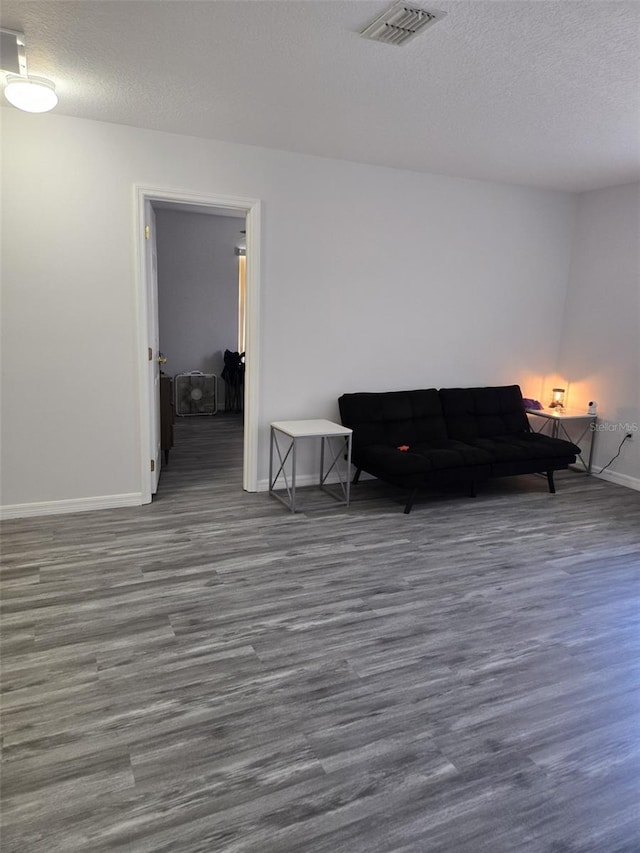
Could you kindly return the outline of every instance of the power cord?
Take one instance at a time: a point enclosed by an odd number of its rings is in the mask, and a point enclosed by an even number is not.
[[[617,452],[607,464],[597,473],[600,474],[610,466],[620,454],[622,446],[626,441],[632,437],[630,433],[627,433],[623,438],[620,444]]]

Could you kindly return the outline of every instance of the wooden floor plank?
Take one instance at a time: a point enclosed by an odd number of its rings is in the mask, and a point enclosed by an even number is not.
[[[223,415],[178,420],[175,445],[151,506],[9,521],[2,525],[2,853],[108,853],[340,853],[637,853],[640,849],[640,493],[574,472],[559,472],[555,496],[536,475],[492,482],[474,499],[455,493],[422,495],[409,516],[403,514],[404,494],[376,481],[364,481],[352,490],[352,505],[293,515],[265,493],[249,494],[241,490],[242,418]]]

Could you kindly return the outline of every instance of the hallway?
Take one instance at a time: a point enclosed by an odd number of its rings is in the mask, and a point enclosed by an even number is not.
[[[168,464],[163,462],[158,491],[153,503],[160,502],[184,492],[191,493],[193,489],[212,489],[218,493],[221,488],[229,490],[230,498],[235,490],[242,492],[243,430],[242,414],[222,412],[213,416],[176,417],[174,428],[174,446],[169,454]]]

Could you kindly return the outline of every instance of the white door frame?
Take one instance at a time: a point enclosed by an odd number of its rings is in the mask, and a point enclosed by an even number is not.
[[[140,468],[142,503],[150,503],[151,495],[150,398],[148,360],[148,333],[147,264],[145,248],[145,202],[170,202],[242,212],[246,213],[246,250],[247,262],[246,285],[246,345],[244,431],[243,474],[242,486],[246,491],[257,492],[259,406],[260,322],[260,286],[261,204],[259,200],[233,196],[202,195],[186,191],[134,185],[135,206],[136,285],[139,376],[139,428]]]
[[[145,224],[150,226],[150,234],[144,245],[146,271],[145,292],[148,300],[147,323],[147,343],[151,358],[147,360],[147,382],[149,406],[149,431],[151,466],[150,485],[151,493],[156,494],[162,464],[161,435],[159,335],[159,319],[158,296],[156,228],[155,210],[148,200],[144,205]]]

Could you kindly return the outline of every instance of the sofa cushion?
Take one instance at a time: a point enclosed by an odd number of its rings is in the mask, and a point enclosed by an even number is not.
[[[525,412],[519,385],[490,387],[441,389],[439,393],[449,438],[472,444],[477,438],[489,438],[529,432],[530,428]]]
[[[508,441],[509,437],[499,437],[492,438],[480,438],[475,440],[475,444],[490,454],[493,462],[513,461],[526,459],[532,457],[524,448],[513,441]]]
[[[410,488],[435,483],[439,484],[477,481],[486,479],[490,476],[491,456],[481,449],[462,446],[468,458],[473,458],[473,464],[468,464],[462,452],[447,446],[436,447],[422,444],[414,446],[405,452],[387,445],[370,445],[360,450],[352,459],[356,466],[381,479]],[[454,441],[446,444],[456,445]]]
[[[543,458],[548,459],[574,457],[582,452],[580,447],[569,441],[533,432],[529,432],[518,436],[510,436],[508,440],[524,449],[529,457]]]
[[[474,445],[490,454],[493,461],[540,460],[569,459],[580,452],[580,448],[570,442],[534,433],[524,433],[520,435],[497,436],[490,438],[479,438],[474,441]]]
[[[353,430],[353,446],[355,452],[370,445],[388,446],[394,448],[403,445],[411,446],[421,442],[444,441],[448,438],[439,395],[436,389],[374,393],[362,392],[341,395],[339,405],[342,423]]]
[[[484,465],[490,464],[493,460],[492,455],[483,448],[471,446],[460,442],[449,440],[450,441],[437,442],[425,444],[420,442],[410,448],[414,452],[424,456],[430,461],[434,470],[445,468]]]
[[[366,470],[373,469],[390,473],[400,476],[417,473],[425,473],[432,470],[432,463],[426,456],[413,452],[404,452],[387,445],[380,444],[376,445],[370,445],[360,451],[358,457],[357,464],[362,465]]]

